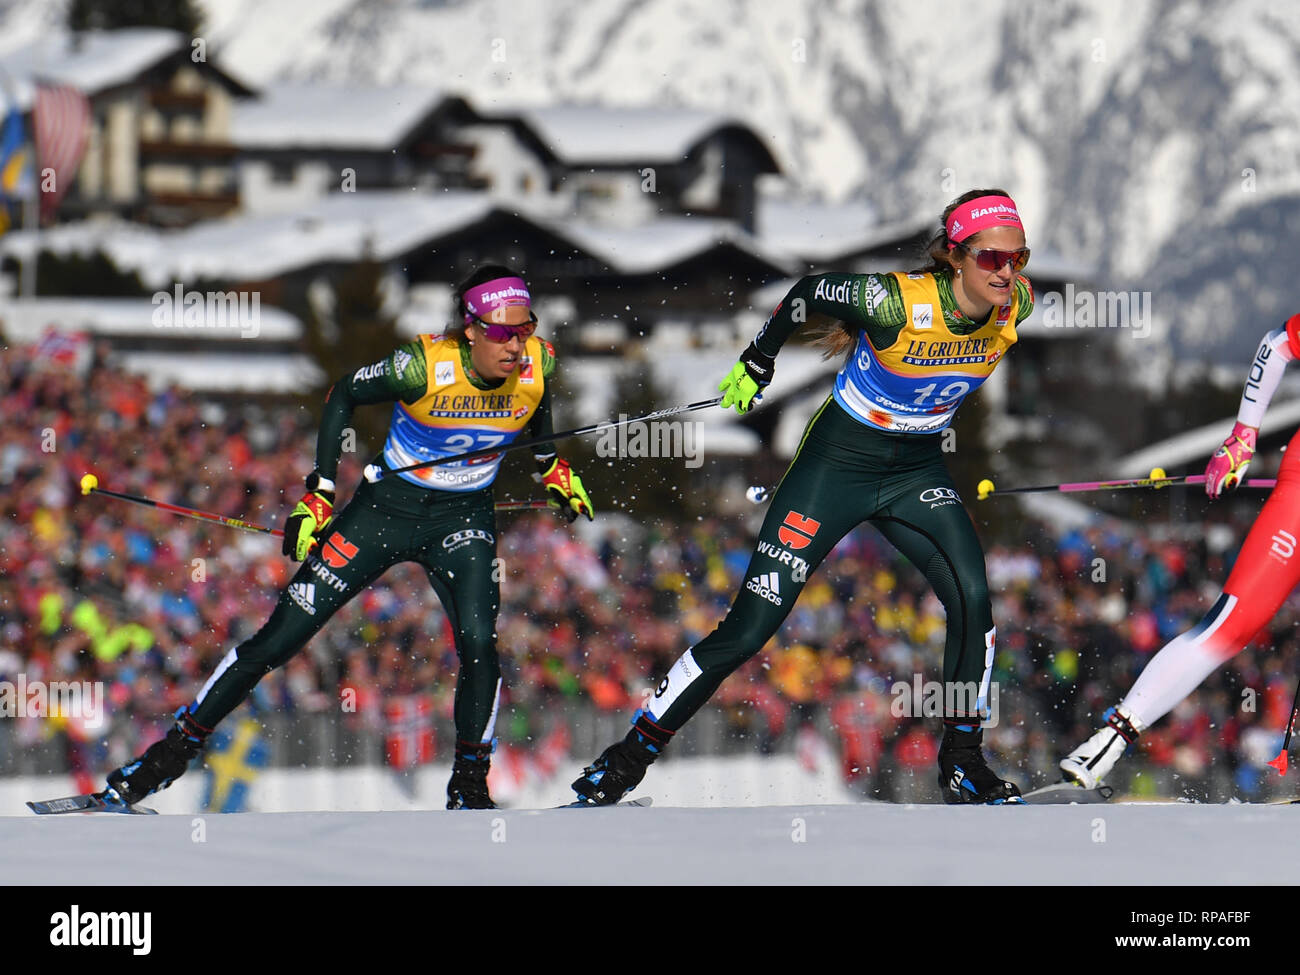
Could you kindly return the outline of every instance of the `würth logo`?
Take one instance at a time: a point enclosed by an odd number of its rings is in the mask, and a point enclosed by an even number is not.
[[[325,562],[333,568],[342,568],[358,553],[359,547],[347,541],[340,533],[334,531],[323,547],[322,555]]]
[[[777,606],[783,605],[780,595],[779,574],[775,572],[765,573],[747,580],[746,588]]]
[[[778,537],[782,543],[792,549],[799,550],[807,546],[820,527],[820,522],[814,519],[806,517],[792,510],[787,513],[783,523],[778,530]]]

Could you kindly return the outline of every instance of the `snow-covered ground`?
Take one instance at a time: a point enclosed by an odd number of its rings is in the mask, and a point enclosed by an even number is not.
[[[560,810],[268,813],[222,816],[164,815],[159,816],[79,815],[6,819],[0,835],[0,859],[7,884],[114,885],[185,884],[200,876],[205,884],[642,884],[907,884],[1228,885],[1289,884],[1295,879],[1294,839],[1299,806],[1144,804],[988,808],[868,803],[701,808],[666,807]]]
[[[268,771],[257,780],[251,812],[234,816],[201,813],[202,773],[191,773],[151,801],[159,816],[90,814],[38,817],[25,810],[23,799],[59,797],[76,791],[67,777],[0,778],[0,870],[9,884],[182,884],[199,875],[209,884],[581,883],[1048,884],[1290,884],[1296,876],[1295,835],[1300,806],[1158,803],[990,808],[860,802],[840,782],[832,764],[811,772],[792,757],[745,757],[681,758],[655,767],[639,792],[654,798],[651,808],[560,810],[574,767],[495,780],[494,794],[508,809],[451,813],[442,808],[447,768],[426,766],[400,789],[397,775],[381,769]]]
[[[806,758],[808,768],[793,756],[766,757],[751,755],[722,758],[677,758],[657,764],[643,788],[663,804],[690,807],[850,803],[856,796],[842,784],[835,757],[826,752]],[[335,812],[443,810],[450,765],[430,764],[404,775],[382,767],[278,769],[260,773],[252,786],[248,806],[249,812]],[[570,759],[545,770],[530,761],[511,761],[498,754],[488,782],[495,800],[512,809],[547,809],[574,798],[568,786],[587,759]],[[29,816],[25,801],[70,795],[79,792],[70,776],[0,777],[0,816]],[[191,772],[144,804],[163,814],[187,815],[203,809],[204,772]]]

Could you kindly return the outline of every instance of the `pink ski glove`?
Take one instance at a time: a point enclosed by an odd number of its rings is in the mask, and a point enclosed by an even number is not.
[[[1258,432],[1257,428],[1244,425],[1238,421],[1229,437],[1211,458],[1205,471],[1205,491],[1210,498],[1218,498],[1222,493],[1233,490],[1242,479],[1255,451]]]

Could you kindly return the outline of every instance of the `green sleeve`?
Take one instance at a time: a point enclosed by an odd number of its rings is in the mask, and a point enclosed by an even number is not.
[[[774,357],[798,326],[814,313],[842,321],[851,332],[865,330],[874,348],[883,349],[893,344],[899,331],[906,323],[906,311],[897,281],[889,274],[859,274],[830,273],[804,277],[794,286],[765,323],[755,340],[758,350]]]
[[[1034,294],[1029,280],[1023,276],[1018,276],[1015,287],[1017,297],[1019,301],[1016,321],[1017,325],[1024,321],[1032,312],[1034,305]]]
[[[403,345],[379,362],[358,369],[350,375],[339,378],[327,393],[317,444],[316,469],[323,476],[331,480],[335,479],[343,434],[349,425],[354,407],[361,405],[400,400],[408,404],[416,402],[427,389],[427,366],[422,344],[418,340]]]

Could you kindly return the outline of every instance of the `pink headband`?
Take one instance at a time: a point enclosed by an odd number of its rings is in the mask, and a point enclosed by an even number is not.
[[[465,324],[470,325],[474,318],[484,319],[492,312],[506,307],[518,305],[527,307],[531,304],[529,291],[525,282],[520,278],[511,276],[494,279],[474,287],[466,291],[463,299],[466,307]]]
[[[1001,226],[1011,226],[1024,230],[1015,203],[1009,196],[990,195],[976,198],[954,209],[947,221],[946,228],[950,249],[972,235],[990,227]]]

